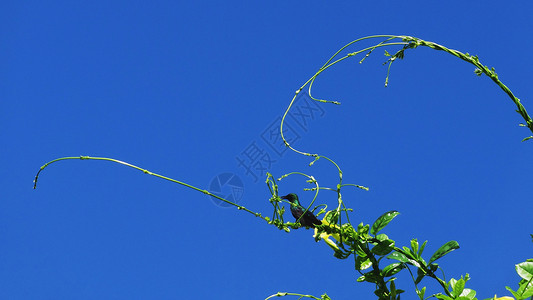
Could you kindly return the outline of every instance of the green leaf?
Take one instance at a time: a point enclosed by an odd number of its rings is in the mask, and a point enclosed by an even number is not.
[[[385,234],[377,234],[375,238],[380,241],[387,240],[388,238],[389,237]]]
[[[405,263],[409,262],[409,259],[402,253],[398,252],[394,251],[396,252],[393,252],[386,257],[389,259],[394,259],[399,261],[403,263]]]
[[[520,294],[519,296],[518,292],[516,292],[510,288],[511,287],[506,286],[506,289],[511,292],[516,299],[520,299]]]
[[[466,288],[465,288],[461,294],[460,296],[463,297],[465,297],[470,300],[474,300],[475,298],[476,292],[477,291]]]
[[[370,250],[375,254],[377,255],[382,256],[389,254],[394,248],[394,241],[390,240],[385,240],[380,242]]]
[[[396,289],[395,283],[394,280],[391,279],[390,284],[390,294],[389,292],[390,297],[387,297],[387,293],[385,288],[385,295],[384,299],[400,299],[400,297],[399,295],[405,292],[404,290],[400,289]]]
[[[455,241],[452,240],[441,246],[432,256],[429,261],[429,265],[430,264],[435,261],[452,251],[459,248],[459,244]]]
[[[416,291],[418,296],[419,296],[420,300],[424,300],[425,290],[426,292],[426,287],[424,287],[420,290],[417,289]]]
[[[403,246],[402,248],[404,251],[404,255],[406,255],[408,257],[413,259],[416,258],[412,253],[411,249],[407,248],[409,247]]]
[[[337,211],[333,210],[332,211],[328,211],[325,216],[324,219],[325,220],[329,223],[331,224],[335,224],[336,223],[338,219],[338,215]]]
[[[395,299],[396,297],[395,298],[396,294],[396,288],[394,280],[393,279],[390,283],[390,289],[391,295],[392,297],[390,298]]]
[[[423,269],[419,268],[417,270],[417,278],[415,280],[415,284],[416,284],[420,283],[423,278],[427,275],[424,271]]]
[[[355,262],[355,266],[356,270],[364,270],[370,268],[372,265],[372,263],[369,258],[358,256],[357,255]]]
[[[448,285],[450,286],[453,291],[453,289],[457,281],[456,279],[452,278],[451,278]]]
[[[393,263],[393,264],[386,266],[381,272],[382,276],[384,277],[388,277],[392,276],[396,274],[404,268],[405,268],[404,264],[402,263]]]
[[[530,284],[526,289],[525,287],[524,293],[522,295],[525,299],[529,298],[533,296],[533,285]]]
[[[365,225],[362,223],[361,222],[358,226],[357,231],[359,235],[366,235],[368,233],[369,229],[370,226],[368,225],[369,224]]]
[[[460,278],[462,279],[457,280],[453,286],[453,295],[456,297],[460,296],[463,291],[465,286],[465,283],[464,279]]]
[[[407,247],[404,246],[403,248],[404,252],[402,253],[407,259],[407,263],[414,265],[412,266],[420,267],[420,265],[418,261],[419,260],[412,252],[412,250]],[[425,262],[424,260],[424,264],[425,266]]]
[[[418,252],[418,256],[421,257],[422,254],[425,247],[427,243],[427,239],[426,241],[424,241],[422,245],[420,247]]]
[[[525,299],[530,297],[533,296],[533,280],[521,280],[519,283],[519,288],[517,291],[518,294],[520,294],[522,299]]]
[[[417,239],[415,238],[410,241],[412,252],[413,254],[417,255],[418,253],[419,245]]]
[[[399,212],[393,210],[385,213],[380,216],[374,223],[371,228],[370,233],[374,235],[378,233],[381,230],[393,219],[398,215],[399,215]]]
[[[516,265],[516,270],[519,276],[528,281],[533,277],[533,262],[524,262]]]
[[[428,266],[428,267],[431,272],[434,272],[439,268],[438,264],[434,263],[433,263]]]
[[[360,241],[356,243],[354,247],[357,255],[363,257],[367,257],[367,254],[364,249],[366,249],[366,246]]]

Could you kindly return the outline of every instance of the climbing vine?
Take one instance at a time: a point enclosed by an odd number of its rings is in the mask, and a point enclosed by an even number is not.
[[[396,286],[396,276],[401,272],[407,272],[412,279],[415,292],[421,300],[429,298],[471,300],[477,299],[475,290],[465,287],[469,279],[468,273],[458,279],[446,279],[443,269],[436,261],[460,247],[456,241],[449,241],[429,255],[424,251],[428,241],[420,242],[416,239],[412,239],[409,245],[401,246],[391,237],[384,233],[384,228],[400,213],[393,210],[384,213],[370,225],[353,221],[353,210],[343,202],[342,193],[344,188],[355,188],[368,191],[367,187],[351,183],[344,183],[342,169],[335,161],[327,156],[294,148],[285,138],[283,129],[286,117],[300,92],[306,92],[315,101],[327,104],[340,105],[341,102],[315,98],[312,94],[312,88],[315,81],[323,72],[346,60],[361,56],[360,64],[376,50],[382,48],[395,48],[395,52],[384,50],[385,58],[384,64],[388,65],[384,86],[388,86],[390,70],[394,62],[404,59],[406,52],[422,47],[445,52],[475,66],[475,74],[479,76],[486,75],[505,92],[515,105],[516,111],[524,121],[520,126],[526,127],[533,133],[533,121],[519,99],[500,80],[494,68],[482,64],[477,56],[451,49],[441,45],[414,37],[397,35],[373,35],[354,40],[341,48],[319,68],[317,72],[297,89],[284,114],[280,126],[280,134],[286,146],[296,153],[310,157],[312,165],[319,160],[324,160],[330,163],[337,169],[338,181],[335,187],[325,187],[320,185],[314,176],[300,172],[291,172],[276,178],[268,172],[266,179],[266,184],[271,195],[269,201],[272,205],[272,211],[264,213],[255,212],[245,207],[213,194],[206,190],[150,171],[129,163],[112,158],[84,156],[64,157],[50,161],[41,167],[35,176],[34,185],[35,189],[41,172],[51,164],[61,161],[77,159],[86,160],[102,160],[120,164],[214,197],[236,208],[252,215],[281,230],[289,232],[302,226],[299,222],[286,220],[284,201],[278,193],[278,186],[283,179],[289,176],[302,176],[310,186],[307,190],[315,192],[314,198],[304,211],[316,214],[321,220],[321,224],[314,226],[313,238],[317,241],[322,241],[331,248],[333,255],[339,259],[352,259],[358,276],[357,281],[370,283],[375,286],[374,294],[380,299],[398,299],[405,290]],[[517,291],[507,287],[515,299],[533,299],[533,259],[529,259],[515,266],[520,278]],[[319,199],[319,192],[325,190],[336,193],[336,202],[331,209],[324,203],[314,206]],[[279,292],[266,298],[293,296],[299,299],[306,298],[326,300],[330,297],[326,293],[319,297],[291,292]],[[428,291],[421,281],[426,278],[436,281],[441,290]],[[360,42],[377,41],[373,44],[353,50]],[[533,139],[533,135],[524,138],[523,141]],[[497,298],[492,299],[514,299],[510,297]]]

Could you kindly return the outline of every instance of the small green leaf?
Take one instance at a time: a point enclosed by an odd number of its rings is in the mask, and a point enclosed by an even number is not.
[[[452,251],[459,248],[459,244],[455,241],[452,240],[441,246],[432,256],[429,261],[429,265],[430,264],[435,261]]]
[[[357,255],[355,262],[355,266],[356,270],[364,270],[370,268],[372,265],[372,263],[369,258],[358,256]]]
[[[402,263],[393,263],[393,264],[386,266],[381,272],[382,276],[384,277],[388,277],[392,276],[396,274],[404,268],[405,268],[404,264]]]
[[[387,256],[387,258],[391,259],[395,259],[401,262],[409,264],[414,266],[418,268],[421,267],[420,263],[414,259],[411,258],[400,252],[394,252]]]
[[[369,229],[369,224],[365,225],[362,223],[361,222],[358,226],[358,227],[357,231],[359,235],[364,235],[368,233]]]
[[[524,262],[516,265],[516,270],[519,276],[528,281],[533,277],[533,262]]]
[[[390,283],[390,289],[391,295],[392,297],[390,298],[395,299],[396,293],[396,288],[394,280],[393,279]]]
[[[457,280],[453,286],[453,294],[456,297],[460,296],[463,291],[465,286],[465,282],[464,279],[460,278],[462,279]]]
[[[409,260],[404,254],[394,251],[396,252],[393,252],[386,257],[389,259],[394,259],[399,261],[403,263],[405,263],[409,262]]]
[[[420,290],[416,289],[418,290],[416,291],[418,296],[419,296],[420,300],[424,300],[425,290],[426,292],[426,287],[424,287]]]
[[[390,240],[385,240],[378,243],[378,244],[371,249],[372,253],[377,254],[375,255],[383,256],[388,254],[393,250],[394,246],[394,241]]]
[[[367,257],[367,254],[364,249],[366,249],[366,246],[359,241],[355,245],[355,250],[357,255],[363,257]]]
[[[407,257],[413,260],[416,260],[416,254],[415,256],[412,252],[412,250],[405,246],[401,247],[403,248],[404,252],[403,254]]]
[[[470,300],[474,300],[475,298],[476,292],[477,291],[466,288],[465,288],[461,294],[460,296],[463,297],[465,297]]]
[[[456,279],[452,278],[451,280],[450,278],[449,285],[453,291],[453,287],[454,288],[457,281]]]
[[[413,254],[417,255],[418,253],[419,245],[417,239],[415,238],[410,241],[412,252]]]
[[[377,236],[376,234],[376,239],[380,241],[387,240],[388,238],[389,237],[385,234],[378,234]]]
[[[418,256],[421,257],[424,249],[427,243],[427,239],[426,241],[424,241],[422,245],[420,247],[418,252]]]
[[[370,233],[374,235],[378,233],[381,230],[393,219],[398,215],[399,215],[399,212],[393,210],[385,213],[380,216],[374,223],[371,228]]]
[[[324,217],[324,220],[331,224],[335,224],[337,222],[338,218],[338,213],[334,210],[332,211],[328,211]]]

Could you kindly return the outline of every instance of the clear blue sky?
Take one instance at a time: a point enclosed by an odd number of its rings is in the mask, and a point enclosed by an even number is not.
[[[300,229],[287,234],[237,209],[217,206],[205,195],[113,163],[75,160],[53,164],[42,173],[37,190],[32,190],[33,177],[40,166],[56,157],[85,155],[117,158],[206,189],[220,173],[231,173],[242,180],[245,189],[240,204],[270,216],[269,193],[262,174],[257,181],[235,160],[253,143],[274,159],[268,169],[277,177],[296,170],[314,175],[323,186],[335,184],[335,169],[323,160],[309,168],[309,159],[287,152],[279,153],[265,145],[263,138],[288,104],[295,90],[337,49],[353,39],[372,34],[401,34],[415,36],[480,56],[483,63],[495,68],[501,78],[533,113],[530,54],[533,6],[530,2],[472,1],[421,2],[407,1],[269,1],[261,4],[251,1],[212,2],[178,1],[20,1],[0,3],[0,138],[3,143],[0,158],[0,299],[262,299],[281,290],[319,295],[326,292],[334,299],[373,299],[371,285],[357,282],[352,260],[337,261],[325,243],[314,243],[311,231]],[[448,240],[457,240],[462,247],[439,262],[450,277],[470,273],[472,279],[468,286],[477,290],[479,299],[506,294],[504,285],[516,286],[515,264],[532,257],[531,198],[532,142],[519,142],[532,133],[517,125],[522,121],[510,99],[486,77],[474,76],[474,67],[446,54],[425,48],[407,52],[405,59],[392,65],[389,87],[383,88],[386,72],[382,50],[376,51],[362,66],[357,57],[323,74],[315,84],[314,96],[342,101],[342,106],[323,105],[308,123],[295,128],[300,149],[329,156],[342,166],[345,182],[369,186],[370,192],[346,189],[343,198],[354,210],[352,221],[370,223],[384,212],[395,209],[402,213],[384,231],[403,246],[412,238],[428,241],[428,256]],[[298,192],[305,205],[312,197],[300,177],[281,182],[280,193]],[[323,191],[317,201],[334,205],[336,196]],[[411,292],[413,284],[404,278],[400,286]]]

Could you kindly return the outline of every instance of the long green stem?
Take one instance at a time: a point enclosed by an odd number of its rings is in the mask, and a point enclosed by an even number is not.
[[[517,107],[517,112],[522,116],[526,123],[524,126],[528,127],[533,133],[533,121],[522,104],[519,98],[514,95],[509,88],[500,81],[495,71],[480,63],[478,57],[463,53],[459,51],[445,47],[441,45],[414,37],[401,35],[374,35],[357,39],[343,46],[332,56],[326,61],[322,67],[298,89],[286,110],[282,118],[280,126],[280,134],[286,146],[298,154],[315,157],[315,160],[324,156],[298,150],[292,147],[285,138],[283,132],[283,127],[286,117],[293,105],[298,94],[309,84],[308,93],[313,100],[321,102],[327,102],[337,104],[340,102],[317,99],[312,96],[311,89],[315,80],[323,71],[348,58],[364,52],[369,52],[361,62],[376,48],[400,45],[405,47],[399,51],[402,56],[394,57],[389,60],[389,71],[392,62],[397,58],[403,58],[403,49],[414,48],[421,46],[425,46],[435,50],[444,51],[476,66],[478,75],[485,74],[493,80],[511,99]],[[372,46],[361,49],[334,60],[339,54],[350,46],[361,41],[376,38],[384,38],[386,40]],[[401,39],[401,42],[390,42],[395,39]],[[532,139],[533,136],[529,136],[522,140]],[[388,81],[388,76],[386,82]]]
[[[186,183],[158,174],[129,163],[112,158],[102,157],[79,156],[77,157],[64,157],[52,160],[41,167],[37,173],[34,180],[34,190],[37,186],[37,183],[40,173],[48,166],[53,163],[65,160],[79,159],[82,160],[98,160],[114,162],[120,164],[136,169],[143,172],[145,174],[151,175],[171,182],[176,183],[216,198],[224,202],[236,207],[237,209],[245,211],[268,222],[269,220],[262,216],[261,213],[254,212],[243,206],[230,201],[223,198],[219,196],[215,195],[204,189],[201,189]]]
[[[455,56],[463,60],[472,64],[477,67],[476,73],[479,75],[484,74],[488,76],[494,82],[510,97],[517,107],[517,112],[522,116],[526,123],[525,126],[529,128],[532,133],[533,131],[533,120],[528,114],[525,108],[522,104],[519,98],[515,96],[509,88],[499,80],[498,76],[495,71],[494,68],[490,68],[480,63],[479,58],[476,56],[469,55],[468,53],[465,54],[459,51],[452,49],[446,47],[435,43],[426,41],[413,37],[406,36],[402,36],[403,39],[412,42],[417,46],[425,46],[435,50],[440,50]],[[526,140],[533,137],[530,137],[523,140]]]

